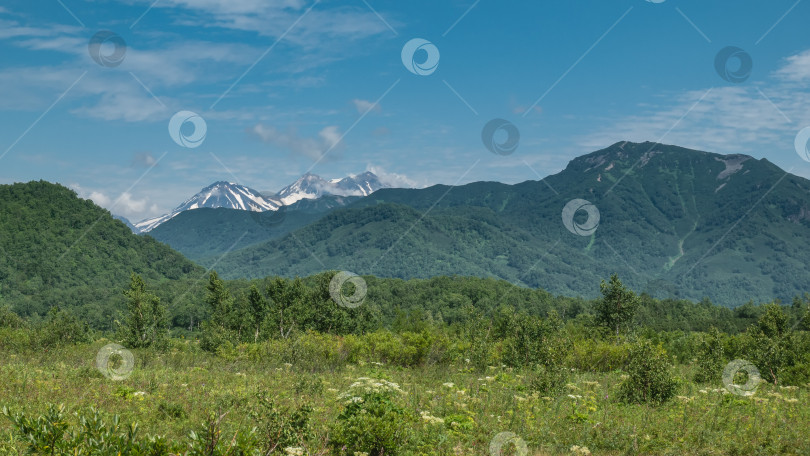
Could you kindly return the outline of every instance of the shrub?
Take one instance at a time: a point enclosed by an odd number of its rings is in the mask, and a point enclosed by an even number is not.
[[[275,451],[290,447],[302,447],[312,435],[311,422],[312,407],[307,404],[303,404],[296,409],[285,408],[278,406],[274,399],[263,392],[256,394],[256,400],[250,413],[258,431],[258,437],[261,443],[262,454],[271,454]]]
[[[620,386],[620,398],[624,401],[630,403],[645,403],[660,404],[673,397],[676,392],[677,382],[671,375],[671,361],[665,351],[660,345],[655,346],[647,340],[643,340],[635,344],[630,352],[627,370],[629,376]]]
[[[410,434],[417,421],[414,415],[396,403],[396,397],[403,393],[397,384],[386,381],[360,377],[348,390],[339,396],[344,402],[345,408],[330,428],[330,445],[335,453],[341,455],[353,455],[357,453],[366,453],[370,456],[395,455],[407,452],[410,442]]]
[[[697,383],[716,383],[720,382],[725,362],[725,353],[720,333],[717,329],[713,327],[708,334],[704,335],[698,349],[697,368],[693,379]]]

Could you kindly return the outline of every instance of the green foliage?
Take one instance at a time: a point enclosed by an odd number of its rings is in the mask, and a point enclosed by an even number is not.
[[[112,330],[119,311],[124,305],[124,299],[118,290],[125,288],[133,271],[160,287],[160,296],[165,300],[180,295],[188,288],[190,279],[198,277],[202,270],[173,250],[149,237],[135,235],[121,222],[114,219],[107,210],[98,207],[91,201],[78,198],[73,191],[60,185],[41,181],[0,186],[0,268],[0,285],[5,303],[21,316],[36,319],[44,317],[52,306],[57,304],[98,329]],[[190,292],[182,301],[177,303],[179,314],[196,295]]]
[[[81,321],[69,311],[59,308],[61,307],[55,306],[49,312],[46,320],[40,328],[38,332],[40,345],[44,347],[51,347],[63,345],[87,342],[91,341],[90,329],[86,323]]]
[[[309,404],[303,404],[295,409],[280,407],[274,398],[264,392],[258,392],[249,414],[257,427],[257,432],[261,442],[261,448],[262,454],[271,454],[275,452],[281,453],[284,448],[291,447],[304,447],[307,441],[312,437],[311,418],[313,410]]]
[[[632,322],[640,303],[639,299],[633,291],[625,287],[619,279],[617,274],[612,274],[608,284],[603,280],[600,285],[600,290],[602,294],[602,298],[596,301],[595,309],[596,313],[596,323],[610,331],[614,331],[617,337],[621,330],[627,330],[630,323]]]
[[[345,401],[344,409],[330,429],[330,445],[335,455],[354,455],[358,452],[366,453],[371,456],[406,454],[410,443],[412,429],[416,423],[415,415],[396,402],[398,386],[382,380],[367,379],[340,397]]]
[[[167,344],[167,309],[161,302],[159,297],[147,291],[146,282],[138,275],[133,273],[131,277],[130,286],[124,293],[127,298],[128,317],[123,329],[125,344],[131,348],[141,348],[148,347],[165,348]]]
[[[642,340],[633,345],[629,355],[629,362],[627,368],[628,378],[620,385],[620,396],[623,401],[630,403],[643,403],[660,404],[667,401],[675,395],[677,388],[677,382],[671,372],[671,361],[663,347],[653,345],[649,340]]]
[[[695,383],[702,383],[719,384],[721,380],[723,369],[726,364],[725,350],[723,344],[722,335],[716,328],[712,328],[708,333],[703,335],[697,354],[697,364],[694,379]]]
[[[169,447],[164,438],[156,437],[139,438],[138,433],[138,424],[133,424],[127,427],[121,425],[118,415],[114,416],[109,424],[103,418],[98,410],[92,408],[86,413],[75,413],[77,424],[73,425],[69,423],[63,406],[58,407],[51,405],[46,413],[34,419],[27,417],[23,412],[12,413],[7,407],[3,407],[2,413],[8,418],[31,454],[38,454],[60,456],[91,455],[106,455],[161,456],[169,454]]]

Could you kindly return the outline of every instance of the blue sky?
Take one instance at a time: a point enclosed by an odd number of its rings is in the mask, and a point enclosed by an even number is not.
[[[723,153],[747,153],[810,178],[810,165],[795,152],[794,138],[810,121],[810,34],[806,33],[810,1],[587,0],[521,2],[485,0],[414,1],[364,0],[96,0],[6,0],[0,8],[0,183],[45,179],[73,187],[79,194],[135,221],[165,212],[213,181],[230,180],[264,191],[275,191],[308,171],[330,178],[372,170],[397,187],[489,180],[513,183],[557,173],[573,158],[622,140],[657,141]],[[510,155],[494,155],[482,144],[482,127],[496,117],[512,122],[521,134],[518,148]],[[193,111],[205,121],[206,135],[197,148],[182,147],[169,136],[169,120],[179,111]],[[402,47],[415,37],[431,42],[439,52],[439,64],[429,75],[414,74],[402,63]],[[743,82],[726,82],[715,69],[716,54],[727,46],[740,47],[754,64]],[[119,66],[98,64],[91,56],[88,42],[101,30],[127,44]],[[105,41],[95,54],[102,63],[116,50],[115,39]],[[184,123],[181,135],[191,135],[192,124]],[[733,73],[739,63],[732,58],[726,68]],[[426,57],[425,50],[415,54],[417,65]]]

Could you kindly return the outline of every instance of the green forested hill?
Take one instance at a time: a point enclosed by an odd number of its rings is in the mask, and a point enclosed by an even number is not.
[[[346,197],[329,195],[315,200],[304,199],[274,212],[252,212],[223,208],[202,208],[183,212],[146,234],[169,245],[194,261],[223,254],[229,251],[246,247],[250,245],[280,237],[296,229],[318,220],[334,208],[343,207],[360,198],[355,196]]]
[[[356,273],[405,278],[450,274],[492,276],[565,295],[595,296],[594,283],[616,271],[632,288],[662,297],[673,296],[697,300],[705,297],[728,306],[780,298],[785,301],[810,289],[810,181],[787,173],[769,162],[741,155],[722,155],[651,143],[620,143],[573,160],[565,170],[542,181],[528,181],[514,186],[483,181],[458,187],[436,186],[419,190],[383,189],[284,237],[233,252],[220,261],[216,268],[226,277],[260,277],[268,275],[307,275],[326,269],[350,270]],[[602,220],[594,235],[578,237],[564,228],[561,215],[566,202],[576,198],[588,200],[598,208]],[[575,221],[584,222],[585,214],[579,212]]]
[[[109,327],[124,303],[122,291],[128,284],[131,272],[136,272],[158,287],[159,294],[177,310],[190,304],[186,298],[194,293],[187,294],[182,301],[174,302],[172,298],[181,296],[194,279],[198,279],[204,271],[175,251],[151,238],[136,236],[122,222],[114,219],[107,210],[100,208],[90,201],[78,198],[73,191],[57,184],[41,181],[0,186],[0,296],[21,315],[34,317],[46,313],[50,307],[56,305],[70,309],[96,327]]]

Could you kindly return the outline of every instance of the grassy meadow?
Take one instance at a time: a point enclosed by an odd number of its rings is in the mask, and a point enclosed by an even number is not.
[[[405,367],[361,360],[354,362],[329,358],[309,359],[303,354],[285,363],[273,344],[242,345],[227,355],[202,352],[193,341],[173,339],[168,351],[133,350],[135,364],[128,378],[116,381],[105,376],[96,368],[96,355],[109,340],[45,350],[4,350],[0,355],[0,403],[11,413],[24,412],[31,417],[46,413],[50,404],[64,406],[64,420],[73,426],[79,421],[74,412],[86,412],[94,406],[108,424],[117,413],[123,426],[137,422],[140,435],[164,435],[173,454],[240,454],[234,442],[267,423],[253,417],[258,413],[287,419],[304,405],[311,407],[306,428],[294,429],[296,445],[274,448],[273,454],[331,454],[334,424],[353,400],[346,393],[364,379],[393,384],[389,405],[403,413],[394,417],[390,433],[396,433],[397,454],[454,455],[523,454],[540,455],[573,454],[617,455],[632,454],[713,455],[810,454],[809,385],[782,387],[762,382],[750,398],[731,394],[720,384],[699,384],[689,381],[695,367],[687,362],[672,367],[678,383],[676,397],[660,405],[628,404],[619,400],[619,387],[627,376],[619,369],[607,372],[591,372],[568,369],[563,386],[553,394],[539,394],[533,386],[534,372],[498,366],[475,369],[465,362]],[[24,438],[5,417],[0,423],[0,454],[26,455]],[[220,436],[216,449],[191,451],[190,431],[197,433],[215,421]],[[272,408],[256,408],[262,401],[273,403]],[[500,450],[494,447],[507,436]]]

